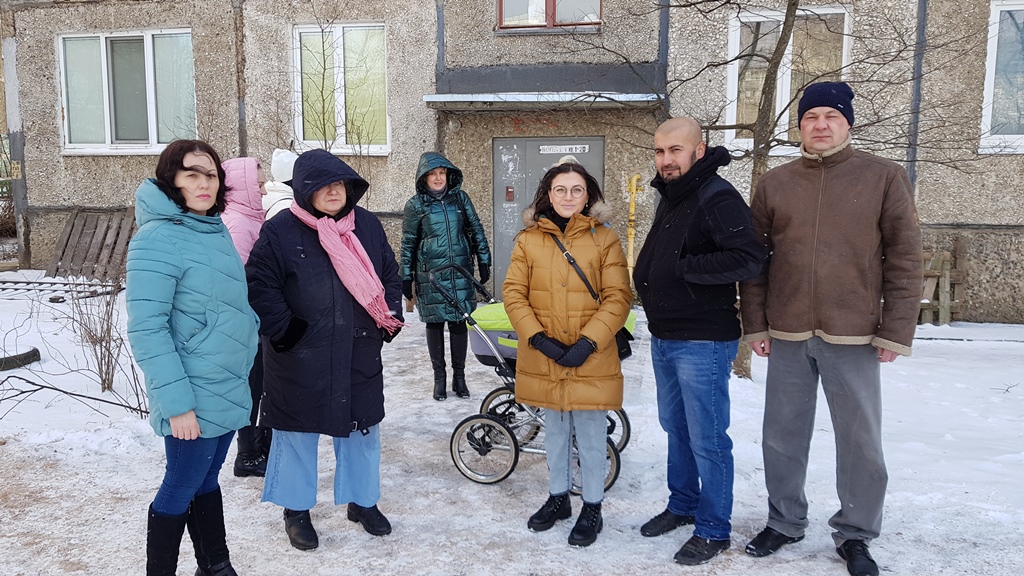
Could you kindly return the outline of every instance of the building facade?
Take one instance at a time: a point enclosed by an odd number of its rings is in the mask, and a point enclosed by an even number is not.
[[[958,237],[968,266],[965,319],[1024,323],[1024,264],[1020,249],[1024,206],[1012,198],[1024,175],[1024,120],[1017,115],[1024,96],[1024,63],[1017,23],[1024,20],[1024,0],[912,0],[855,0],[841,4],[800,0],[778,71],[768,66],[791,1],[759,2],[756,7],[701,10],[633,0],[397,0],[379,3],[317,0],[213,0],[199,4],[159,0],[9,0],[0,15],[12,155],[23,169],[15,188],[23,266],[45,267],[72,206],[127,206],[139,182],[152,174],[157,153],[174,137],[199,137],[210,141],[224,158],[247,154],[268,162],[273,148],[327,148],[351,163],[372,185],[363,204],[379,214],[395,240],[404,203],[411,196],[419,154],[439,150],[459,166],[493,245],[496,285],[500,285],[513,240],[543,170],[570,154],[596,175],[617,215],[612,224],[635,253],[647,233],[657,198],[647,184],[654,175],[651,137],[658,122],[670,115],[692,115],[708,127],[709,142],[728,146],[736,158],[725,173],[743,192],[750,189],[756,144],[748,127],[758,116],[761,86],[770,73],[776,81],[769,167],[793,159],[796,148],[795,116],[789,109],[806,83],[822,79],[849,81],[856,92],[855,144],[904,163],[913,177],[927,249],[950,250]]]

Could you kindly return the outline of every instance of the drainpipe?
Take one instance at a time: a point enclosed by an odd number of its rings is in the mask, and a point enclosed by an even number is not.
[[[665,120],[670,117],[670,104],[667,92],[667,86],[670,16],[669,0],[659,0],[660,11],[659,14],[659,43],[658,56],[660,89],[664,90],[663,112]]]
[[[234,19],[235,33],[236,69],[236,84],[238,95],[238,134],[239,156],[248,156],[247,145],[247,125],[245,108],[246,86],[245,72],[246,56],[244,41],[245,37],[243,10],[244,0],[232,0],[232,6]]]
[[[908,131],[907,169],[913,190],[916,195],[917,170],[917,160],[919,140],[919,127],[922,98],[923,64],[927,43],[927,23],[928,0],[918,0],[916,39],[914,55],[913,76],[912,105],[910,120]]]
[[[24,158],[25,141],[20,106],[20,92],[17,65],[17,42],[13,11],[6,7],[0,13],[0,24],[3,58],[9,152],[9,158],[11,165],[11,191],[14,207],[19,253],[19,267],[23,269],[31,268],[30,225],[27,214],[28,205]]]
[[[440,93],[439,87],[441,86],[443,76],[446,68],[445,61],[445,37],[444,14],[444,0],[436,0],[436,39],[435,92]],[[435,145],[435,150],[443,154],[445,137],[449,118],[449,114],[436,111],[436,118]]]

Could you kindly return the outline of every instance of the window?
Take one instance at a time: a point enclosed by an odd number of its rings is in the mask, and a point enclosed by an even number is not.
[[[296,27],[296,83],[298,110],[295,130],[306,147],[327,149],[337,153],[383,155],[389,153],[389,134],[386,104],[385,27],[379,25],[345,25]]]
[[[601,0],[499,0],[499,19],[501,28],[551,28],[567,26],[596,25],[601,23]]]
[[[64,152],[73,153],[158,153],[166,143],[178,138],[195,138],[196,132],[194,66],[190,31],[186,30],[171,30],[111,34],[67,35],[58,38],[63,110]]]
[[[989,27],[988,46],[982,115],[980,151],[994,153],[1024,153],[1024,1],[994,0],[992,6]]]
[[[773,109],[774,116],[788,107],[788,120],[780,119],[777,138],[796,141],[800,139],[796,104],[805,86],[814,82],[842,80],[842,70],[848,59],[848,15],[844,8],[816,8],[799,10],[792,35],[779,69]],[[782,12],[752,13],[744,13],[731,23],[729,43],[731,59],[727,85],[729,106],[726,112],[727,124],[749,124],[755,121],[760,103],[761,91],[766,75],[767,61],[778,43],[783,17]],[[725,138],[732,148],[749,149],[752,145],[752,133],[748,130],[728,130]]]

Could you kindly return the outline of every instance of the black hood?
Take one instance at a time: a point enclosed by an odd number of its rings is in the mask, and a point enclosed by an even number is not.
[[[651,181],[651,185],[658,190],[667,201],[672,202],[677,201],[689,191],[696,190],[712,176],[717,175],[717,170],[729,164],[732,158],[724,146],[708,147],[703,157],[697,160],[686,173],[671,181],[665,181],[659,174]]]
[[[343,216],[350,212],[367,191],[369,184],[363,179],[349,165],[326,150],[316,149],[302,153],[294,163],[292,186],[296,203],[302,208],[315,216],[321,215],[312,205],[312,197],[317,190],[335,182],[344,181],[346,185],[347,203],[338,216]]]

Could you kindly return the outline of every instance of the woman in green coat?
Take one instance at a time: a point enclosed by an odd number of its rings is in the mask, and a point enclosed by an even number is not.
[[[448,323],[451,344],[452,390],[460,397],[469,397],[464,372],[468,340],[467,326],[460,315],[429,282],[429,271],[450,264],[462,266],[472,273],[474,256],[479,267],[480,282],[484,283],[489,279],[491,262],[489,246],[481,222],[469,197],[461,188],[463,173],[441,154],[428,152],[421,156],[417,170],[416,193],[405,205],[401,251],[401,269],[404,296],[411,301],[415,295],[420,318],[425,323],[428,349],[434,373],[433,398],[438,401],[446,400],[446,370],[443,328]],[[450,269],[436,276],[445,290],[457,299],[463,310],[470,312],[476,308],[476,292],[470,280]]]

